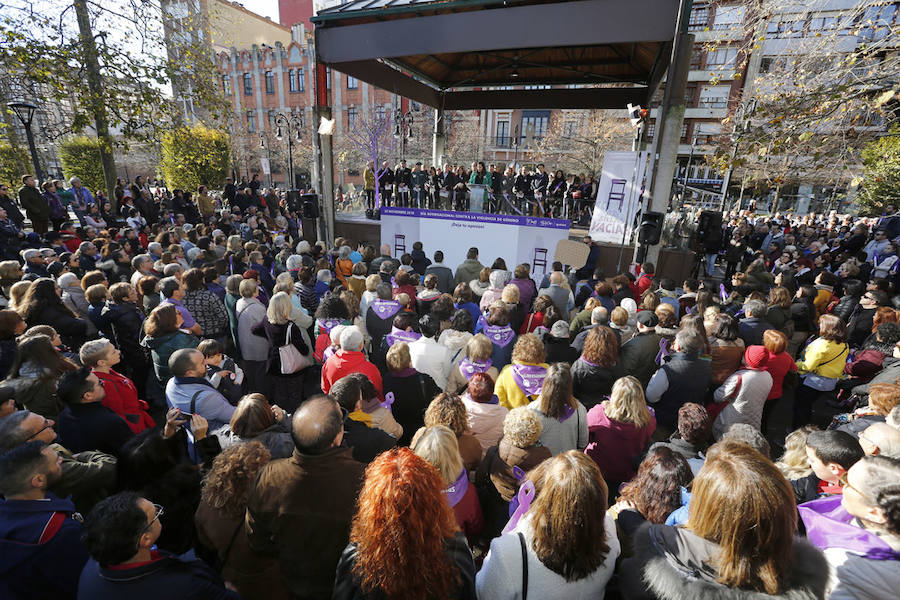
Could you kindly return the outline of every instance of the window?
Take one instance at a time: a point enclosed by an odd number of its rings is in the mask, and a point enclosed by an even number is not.
[[[766,73],[770,72],[773,68],[775,60],[774,57],[763,57],[760,61],[760,73]]]
[[[647,127],[646,134],[646,138],[649,140],[653,138],[655,134],[655,131],[656,125],[655,121],[650,121]]]
[[[900,3],[894,3],[881,6],[874,6],[867,8],[861,23],[863,27],[860,32],[858,37],[863,41],[878,41],[888,36],[891,32],[892,26],[899,22],[898,13],[898,8],[900,8]]]
[[[682,124],[681,132],[680,136],[681,140],[685,140],[687,138],[688,132],[688,125],[685,121]]]
[[[296,73],[294,69],[290,69],[288,73],[289,85],[289,92],[298,92],[297,85],[297,80],[295,76]]]
[[[522,112],[521,140],[526,144],[532,140],[536,141],[542,139],[546,133],[546,130],[549,123],[550,115],[550,111],[543,111],[527,110]]]
[[[715,141],[721,134],[721,123],[717,122],[701,122],[696,125],[694,138],[698,145],[709,145],[715,143]]]
[[[563,123],[563,138],[572,138],[576,136],[577,132],[577,127],[578,123],[575,121],[567,121]]]
[[[722,47],[707,53],[707,66],[725,66],[733,64],[737,56],[737,48],[731,47]]]
[[[248,110],[246,114],[247,122],[247,131],[250,133],[254,133],[256,130],[256,125],[254,117],[254,113],[252,110]]]
[[[358,119],[358,109],[353,106],[347,108],[347,120],[348,128],[352,129],[356,127]]]
[[[332,74],[330,68],[326,67],[326,87],[327,89],[331,89]]]
[[[243,73],[244,95],[247,96],[253,96],[252,81],[252,75],[249,73]]]
[[[709,6],[699,6],[692,9],[688,25],[688,31],[699,31],[704,29],[708,26],[709,12]]]
[[[700,96],[698,106],[702,108],[727,108],[728,100],[731,91],[731,87],[727,85],[716,86],[710,85],[703,85],[700,91]]]
[[[496,127],[496,147],[508,147],[511,141],[510,136],[510,121],[498,121]]]
[[[274,74],[270,71],[265,71],[265,88],[266,94],[275,94],[275,85]]]
[[[222,85],[223,91],[226,96],[231,94],[230,85],[230,76],[225,74],[222,78]]]
[[[347,89],[358,89],[359,85],[358,80],[354,77],[347,75]]]
[[[375,108],[375,114],[377,122],[383,122],[386,118],[386,109],[384,105],[377,105]]]
[[[296,85],[297,91],[302,92],[305,90],[305,77],[304,68],[300,67],[297,71],[296,78],[297,76]]]
[[[697,47],[695,47],[692,52],[690,60],[690,69],[697,70],[701,68],[702,63],[702,59],[703,53],[701,49]]]
[[[685,94],[684,98],[686,107],[694,107],[696,100],[695,101],[698,84],[696,83],[687,83],[685,89]]]
[[[717,30],[725,30],[737,28],[743,20],[743,6],[719,6],[716,10],[712,29]]]

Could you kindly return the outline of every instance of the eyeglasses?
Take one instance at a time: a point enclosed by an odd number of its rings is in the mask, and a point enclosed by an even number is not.
[[[39,435],[44,431],[48,429],[53,427],[54,422],[48,419],[44,418],[44,423],[43,427],[29,437],[26,441],[30,441]]]
[[[159,520],[164,513],[164,509],[162,505],[156,504],[154,502],[153,506],[155,511],[155,516],[148,524],[143,531],[148,531],[152,526],[155,521]]]
[[[868,494],[860,490],[849,483],[848,472],[845,472],[840,475],[838,479],[839,483],[842,487],[846,487],[851,489],[862,496],[868,500],[869,498]]]

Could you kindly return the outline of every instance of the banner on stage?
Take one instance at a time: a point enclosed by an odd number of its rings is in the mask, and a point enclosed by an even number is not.
[[[413,208],[383,207],[381,211],[381,243],[390,246],[392,255],[397,258],[412,251],[413,242],[422,242],[425,255],[431,260],[435,251],[440,250],[444,253],[444,264],[453,270],[466,259],[468,248],[476,246],[479,250],[479,260],[488,266],[498,257],[504,258],[510,270],[517,264],[527,263],[532,266],[532,274],[549,274],[558,242],[567,239],[571,222],[566,220],[495,214],[458,212]]]
[[[635,216],[641,206],[641,188],[650,152],[615,151],[605,153],[590,230],[590,236],[595,242],[622,243],[624,233],[626,244],[630,240]]]

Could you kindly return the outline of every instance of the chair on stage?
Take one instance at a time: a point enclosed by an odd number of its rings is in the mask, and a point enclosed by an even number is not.
[[[547,261],[547,257],[548,249],[544,248],[534,248],[534,256],[533,260],[532,273],[535,273],[538,266],[542,267],[542,274],[546,274]]]
[[[405,235],[395,234],[394,239],[394,250],[396,257],[402,256],[406,251],[405,239]]]
[[[628,180],[616,179],[612,179],[611,182],[610,191],[608,197],[606,209],[609,210],[610,204],[613,200],[618,202],[618,211],[622,210],[623,205],[625,198],[625,188]]]

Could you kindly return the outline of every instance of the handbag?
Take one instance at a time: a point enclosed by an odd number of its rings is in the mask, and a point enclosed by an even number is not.
[[[291,337],[292,323],[288,323],[286,338],[286,344],[278,348],[281,367],[281,373],[287,375],[296,373],[306,368],[311,365],[311,359],[301,354],[299,350],[291,343]]]

